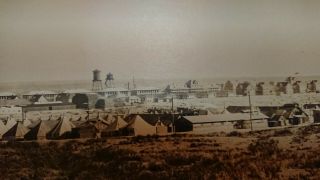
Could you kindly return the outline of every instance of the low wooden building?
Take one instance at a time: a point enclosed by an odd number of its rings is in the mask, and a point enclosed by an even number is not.
[[[15,93],[9,92],[0,92],[0,100],[12,100],[17,98],[17,95]]]
[[[315,109],[317,110],[313,110],[313,113],[314,123],[320,123],[320,109]]]
[[[76,105],[71,103],[46,103],[44,104],[31,104],[23,106],[22,105],[22,110],[23,112],[38,111],[46,111],[57,110],[72,109],[76,109]]]
[[[29,100],[29,101],[33,99],[34,98],[36,97],[34,96],[42,96],[47,100],[50,102],[54,102],[55,101],[57,96],[58,96],[58,93],[51,91],[30,91],[32,92],[26,93],[22,95],[23,99]]]
[[[269,127],[286,126],[297,125],[309,122],[309,118],[308,114],[298,107],[291,108],[287,107],[288,108],[282,107],[282,109],[276,111],[276,113],[270,117],[268,124],[269,124]]]
[[[251,122],[252,124],[252,129],[255,130],[265,129],[268,128],[268,122],[267,124],[268,117],[260,113],[253,113],[250,118],[250,113],[226,113],[224,114],[215,114],[196,116],[186,116],[180,117],[175,123],[177,133],[178,132],[186,132],[191,131],[195,133],[202,133],[219,132],[223,131],[224,132],[228,132],[233,131],[239,129],[251,129]]]

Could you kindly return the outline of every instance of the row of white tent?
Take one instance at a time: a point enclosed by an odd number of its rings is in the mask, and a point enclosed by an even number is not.
[[[107,132],[119,131],[118,130],[127,126],[128,124],[122,117],[109,115],[103,118],[99,116],[93,119],[89,120],[86,118],[81,117],[77,119],[68,118],[62,116],[57,119],[53,120],[52,118],[48,120],[39,120],[33,121],[27,120],[23,121],[17,121],[14,119],[8,119],[5,125],[1,120],[0,122],[0,137],[4,140],[25,140],[48,139],[53,139],[66,138],[71,137],[74,129],[86,128],[90,126],[94,127],[96,132],[94,134],[102,131]]]
[[[61,118],[57,120],[40,120],[33,122],[24,121],[26,122],[17,121],[13,119],[8,120],[6,124],[4,124],[1,120],[0,125],[0,135],[3,141],[4,140],[8,140],[37,139],[44,139],[48,138],[53,139],[58,138],[71,131],[76,126],[72,123],[66,118]]]
[[[159,121],[152,123],[148,122],[140,115],[134,115],[126,121],[120,116],[114,115],[108,115],[102,118],[98,114],[98,116],[92,119],[88,120],[88,118],[79,117],[78,119],[74,119],[62,116],[57,119],[53,120],[53,118],[46,120],[40,120],[32,121],[26,120],[22,122],[11,119],[7,120],[6,125],[0,120],[0,137],[4,140],[30,140],[53,139],[58,139],[82,137],[92,138],[93,137],[101,137],[102,133],[110,134],[114,134],[114,132],[121,132],[125,131],[130,133],[126,134],[135,135],[142,135],[167,134],[167,127]],[[88,137],[88,131],[92,135]]]

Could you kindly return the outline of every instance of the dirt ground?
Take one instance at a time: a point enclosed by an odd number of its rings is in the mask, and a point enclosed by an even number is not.
[[[292,128],[241,133],[237,132],[201,135],[179,134],[161,137],[155,136],[139,137],[123,137],[100,139],[91,139],[33,142],[17,142],[1,143],[0,148],[0,172],[2,179],[122,179],[242,179],[320,179],[320,173],[320,125],[311,125],[309,126]]]

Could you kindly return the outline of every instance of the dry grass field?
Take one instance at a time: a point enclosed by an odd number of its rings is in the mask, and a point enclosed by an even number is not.
[[[130,179],[248,179],[320,179],[320,126],[312,124],[312,126],[244,133],[233,132],[202,135],[179,134],[170,136],[160,137],[156,136],[112,138],[95,140],[91,139],[56,141],[28,142],[12,142],[0,144],[0,169],[1,179]]]

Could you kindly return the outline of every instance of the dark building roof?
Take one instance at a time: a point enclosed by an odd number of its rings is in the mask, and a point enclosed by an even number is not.
[[[48,103],[44,104],[30,104],[22,107],[39,107],[54,106],[60,106],[75,105],[71,103]]]
[[[183,118],[194,124],[210,123],[219,122],[229,122],[243,120],[250,120],[250,114],[248,113],[226,113],[224,114],[205,115],[203,116],[184,116]],[[260,120],[267,119],[269,118],[261,113],[254,113],[251,118],[253,119],[251,120]]]

